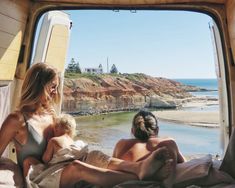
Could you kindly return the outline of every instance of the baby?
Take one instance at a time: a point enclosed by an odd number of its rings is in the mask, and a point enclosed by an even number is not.
[[[67,114],[63,114],[56,118],[54,128],[53,126],[54,136],[49,141],[47,145],[47,147],[42,157],[42,161],[46,164],[51,161],[54,155],[60,150],[65,148],[69,148],[72,145],[74,145],[74,142],[73,137],[75,133],[76,125],[75,119],[71,116]],[[28,172],[29,169],[31,165],[35,165],[41,163],[41,162],[33,157],[29,157],[24,160],[23,167],[23,172],[25,177],[27,176]],[[80,144],[80,145],[85,146],[85,142],[81,143]]]
[[[70,145],[74,144],[73,136],[74,136],[76,125],[75,119],[71,116],[67,114],[62,114],[64,115],[59,116],[56,120],[54,128],[54,137],[49,140],[46,150],[43,155],[42,159],[44,163],[48,163],[53,157],[54,154],[61,149],[70,147]]]

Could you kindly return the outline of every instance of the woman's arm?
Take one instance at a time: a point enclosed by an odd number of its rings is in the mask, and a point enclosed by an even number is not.
[[[54,140],[52,139],[50,140],[49,140],[46,150],[43,155],[42,159],[44,163],[48,163],[52,158],[54,153]]]
[[[16,135],[22,125],[22,117],[17,113],[13,113],[9,115],[8,116],[3,123],[1,128],[0,131],[0,155],[1,157],[3,153],[7,146],[12,140]]]

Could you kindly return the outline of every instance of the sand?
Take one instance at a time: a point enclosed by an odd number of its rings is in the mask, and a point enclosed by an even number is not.
[[[219,127],[219,111],[195,111],[175,110],[163,110],[161,111],[155,111],[154,113],[160,120],[165,121],[175,122],[178,123],[191,125],[196,126],[210,127],[213,128]],[[218,104],[218,101],[209,102],[209,104],[208,101],[194,101],[196,102],[186,103],[185,106],[190,107],[202,107],[209,105],[214,105]]]
[[[219,125],[219,112],[194,112],[178,110],[173,110],[169,111],[158,111],[153,113],[161,120],[179,123],[192,125],[196,126],[211,127],[218,127]]]

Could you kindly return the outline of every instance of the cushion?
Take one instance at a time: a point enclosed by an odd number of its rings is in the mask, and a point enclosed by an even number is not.
[[[19,188],[23,188],[24,183],[22,173],[20,168],[16,163],[11,160],[7,158],[0,158],[0,188],[11,188],[15,187]]]
[[[173,183],[175,188],[180,187],[178,188],[186,187],[190,185],[197,184],[198,180],[202,179],[208,175],[210,168],[212,165],[212,155],[209,154],[205,156],[200,158],[196,158],[189,161],[183,163],[177,164],[176,168],[176,172],[175,174]]]

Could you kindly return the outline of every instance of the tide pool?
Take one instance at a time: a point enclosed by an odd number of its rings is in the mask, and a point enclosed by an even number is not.
[[[119,139],[126,138],[131,138],[132,136],[130,133],[131,126],[133,117],[136,112],[120,112],[118,113],[113,113],[104,115],[100,115],[85,117],[78,117],[76,118],[78,125],[78,138],[82,139],[90,144],[91,149],[100,149],[111,156],[115,145]],[[220,128],[206,128],[180,124],[162,121],[159,121],[159,128],[160,126],[159,136],[164,137],[171,137],[175,139],[181,151],[185,156],[200,155],[204,155],[209,153],[213,155],[222,154],[222,150],[220,147]],[[209,89],[217,90],[218,88],[216,79],[177,79],[175,80],[184,83],[182,84],[197,86],[202,88]],[[188,111],[219,111],[219,105],[210,105],[212,106],[194,107],[185,107],[180,110]],[[203,92],[194,92],[191,94],[198,96],[204,96],[209,97],[218,98],[218,91],[207,91]]]

